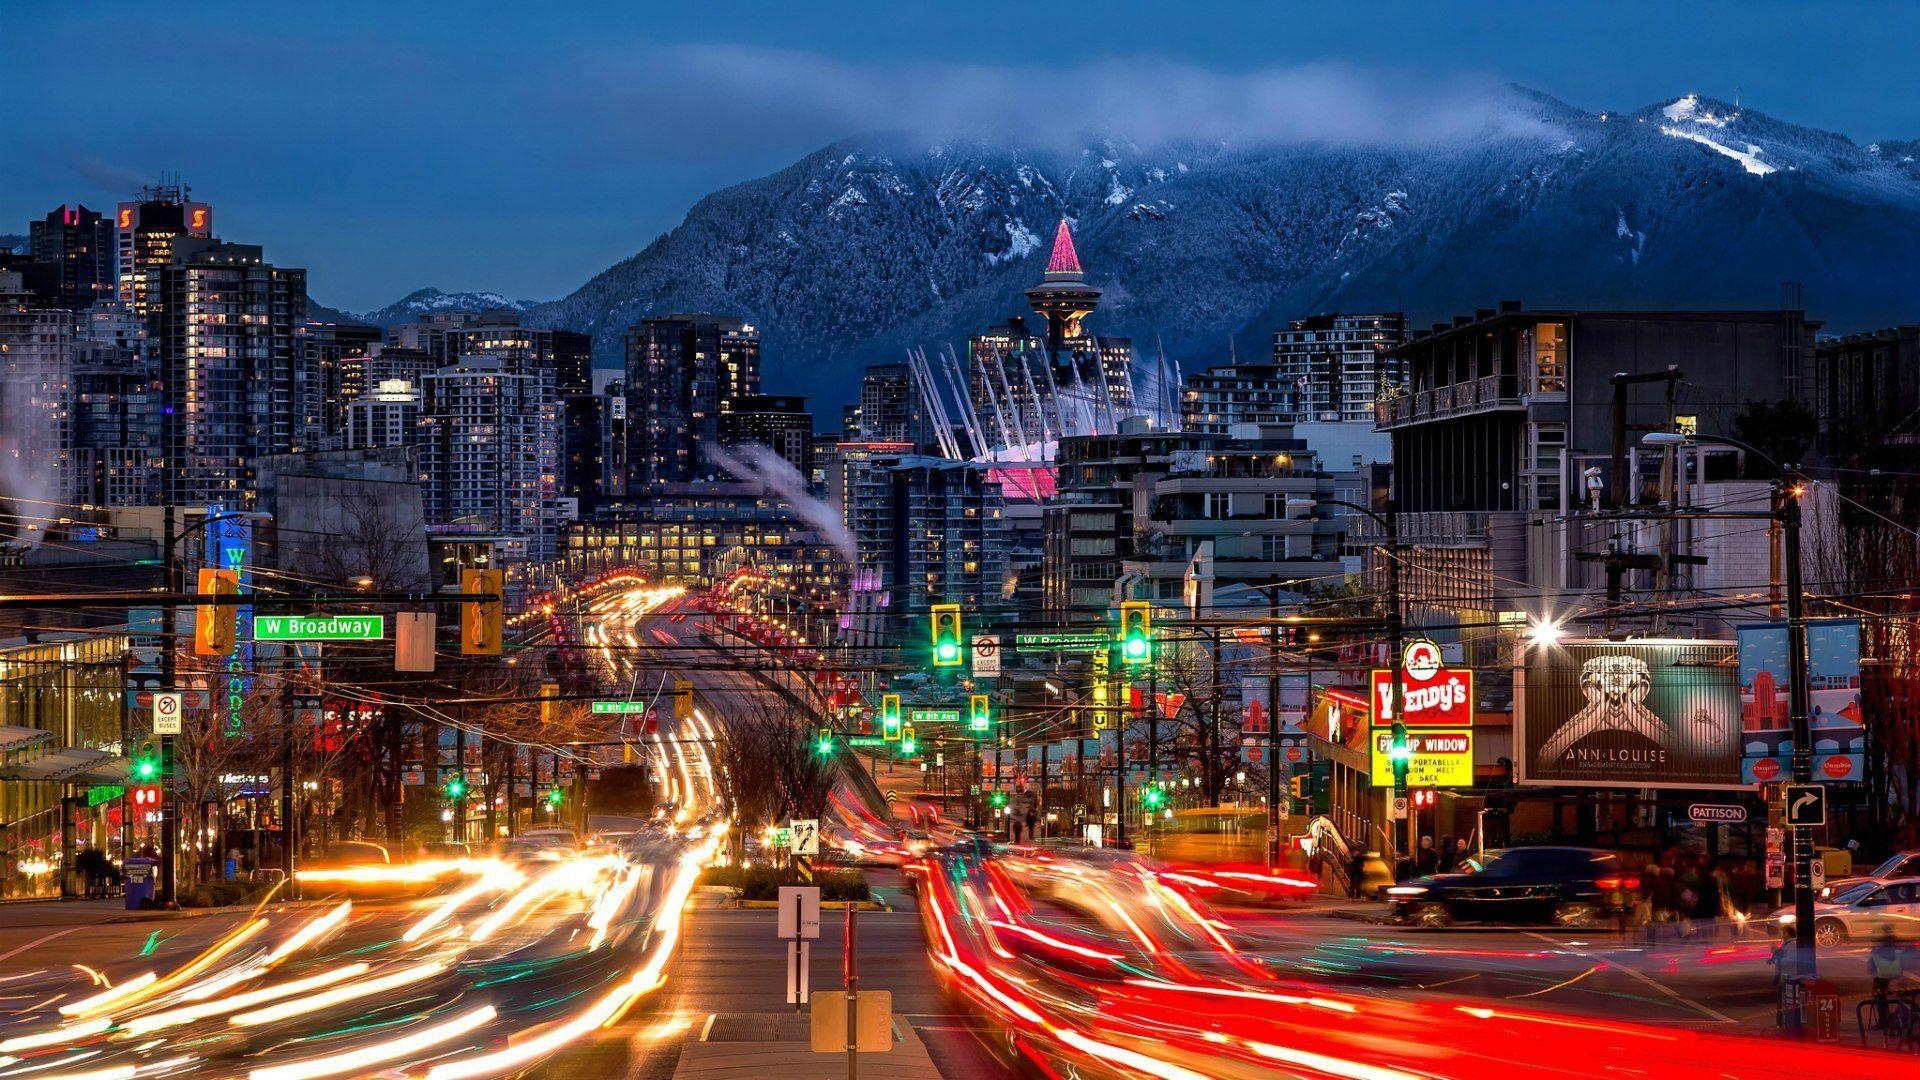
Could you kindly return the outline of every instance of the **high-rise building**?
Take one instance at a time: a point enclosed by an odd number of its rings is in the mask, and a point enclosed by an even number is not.
[[[724,403],[759,392],[760,335],[756,327],[742,320],[705,314],[678,314],[645,318],[627,332],[625,381],[629,406],[629,493],[636,495],[649,483],[689,481],[712,470],[702,459],[702,446],[721,443],[720,418]]]
[[[1293,380],[1282,377],[1281,369],[1270,363],[1231,363],[1213,367],[1188,375],[1181,392],[1182,425],[1186,430],[1223,435],[1236,424],[1275,424],[1292,422],[1299,414],[1299,392]]]
[[[1293,420],[1324,422],[1370,421],[1381,385],[1399,382],[1400,368],[1387,352],[1405,340],[1405,317],[1397,313],[1347,314],[1334,313],[1294,320],[1274,334],[1273,356],[1279,377],[1295,393],[1299,411]]]
[[[332,449],[345,446],[346,405],[365,391],[363,372],[366,352],[382,340],[380,328],[351,323],[310,323],[304,329],[305,367],[310,377],[304,421],[311,433],[304,440],[310,447]]]
[[[806,409],[806,397],[755,394],[741,396],[723,404],[721,437],[723,444],[730,447],[753,443],[769,447],[784,459],[804,478],[810,477],[814,467],[813,416]]]
[[[845,436],[852,440],[910,442],[923,449],[930,449],[934,444],[933,426],[927,415],[926,404],[907,363],[900,362],[867,365],[863,375],[859,400],[848,415]]]
[[[474,324],[446,331],[446,347],[452,356],[464,356],[485,353],[512,357],[552,369],[555,374],[556,393],[562,396],[593,393],[590,339],[588,335],[565,330],[528,328],[519,325],[517,312],[496,312],[477,317]]]
[[[243,507],[252,504],[254,458],[301,449],[305,428],[302,409],[308,391],[302,339],[307,310],[305,270],[268,265],[259,246],[182,236],[168,241],[172,261],[151,271],[149,341],[165,391],[164,419],[169,503]]]
[[[117,301],[103,300],[79,315],[74,345],[75,435],[81,503],[110,507],[154,506],[164,502],[166,468],[164,411],[165,391],[156,360],[147,348],[147,320],[135,316]]]
[[[76,501],[74,446],[73,313],[26,292],[20,273],[0,270],[0,505],[0,539],[30,538],[25,526],[65,516],[67,504]]]
[[[423,372],[420,377],[411,378],[403,376],[380,379],[370,390],[357,394],[344,405],[344,448],[352,450],[415,445],[420,441]]]
[[[569,394],[562,398],[562,451],[560,477],[560,497],[574,500],[580,514],[593,514],[603,499],[618,498],[626,494],[626,401],[614,383],[606,394]]]
[[[147,315],[155,300],[158,274],[172,263],[177,239],[212,237],[211,205],[189,201],[190,189],[176,183],[148,186],[136,200],[119,204],[115,221],[116,285],[118,299],[138,315]]]
[[[899,458],[887,469],[889,521],[886,571],[897,609],[922,612],[935,603],[957,603],[977,611],[1005,603],[1009,578],[1005,537],[1007,527],[1002,490],[982,464],[918,455]]]
[[[59,306],[78,311],[91,306],[95,301],[113,298],[115,281],[115,243],[113,223],[98,212],[79,204],[63,205],[46,214],[45,219],[30,221],[30,257],[55,268]]]
[[[552,369],[493,354],[466,356],[423,377],[419,442],[424,505],[430,528],[477,535],[492,534],[499,557],[506,562],[540,562],[551,558],[556,549],[560,425]]]

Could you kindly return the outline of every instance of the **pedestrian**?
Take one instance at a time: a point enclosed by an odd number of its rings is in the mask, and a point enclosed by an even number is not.
[[[1694,932],[1694,921],[1700,908],[1702,885],[1702,876],[1694,859],[1690,856],[1682,856],[1680,866],[1676,873],[1676,880],[1678,887],[1678,903],[1676,907],[1676,916],[1680,922],[1682,936],[1691,938]]]
[[[1725,871],[1716,860],[1709,859],[1704,864],[1698,878],[1697,896],[1692,914],[1697,923],[1704,927],[1705,934],[1710,940],[1717,937],[1722,924],[1726,879]]]
[[[1444,874],[1454,871],[1454,844],[1452,834],[1445,834],[1440,839],[1438,847],[1438,859],[1436,867],[1436,872]]]
[[[1363,848],[1355,847],[1349,851],[1348,876],[1348,898],[1353,899],[1362,899],[1367,860],[1367,853]]]
[[[1438,864],[1438,855],[1435,849],[1433,839],[1429,834],[1420,837],[1414,864],[1415,876],[1425,877],[1434,873]]]
[[[1453,872],[1466,872],[1471,862],[1469,843],[1465,837],[1459,837],[1454,840],[1455,848],[1453,862]]]
[[[1880,938],[1869,954],[1868,961],[1873,984],[1874,997],[1886,997],[1895,981],[1899,980],[1904,974],[1904,954],[1894,935],[1892,928],[1888,927],[1882,931]]]

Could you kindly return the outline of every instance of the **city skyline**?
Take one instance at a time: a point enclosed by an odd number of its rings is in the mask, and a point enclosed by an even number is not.
[[[726,24],[688,11],[627,11],[577,4],[566,18],[508,25],[434,6],[393,13],[358,4],[304,12],[215,4],[159,17],[129,4],[9,12],[25,41],[89,24],[99,49],[25,51],[18,74],[54,107],[15,117],[13,153],[0,168],[0,219],[22,221],[64,201],[108,206],[169,171],[221,206],[227,233],[266,245],[278,262],[310,268],[317,300],[351,311],[372,310],[421,287],[497,292],[518,300],[557,300],[671,227],[706,193],[768,173],[842,137],[923,126],[931,136],[963,130],[1030,146],[1089,131],[1153,140],[1175,130],[1236,131],[1244,138],[1422,139],[1469,114],[1488,88],[1509,80],[1591,110],[1635,109],[1692,91],[1742,103],[1778,119],[1843,133],[1859,142],[1920,136],[1920,109],[1878,75],[1834,65],[1866,29],[1896,35],[1920,17],[1896,6],[1855,5],[1838,18],[1788,5],[1711,5],[1653,19],[1650,5],[1613,5],[1576,19],[1494,3],[1432,19],[1433,4],[1386,5],[1369,14],[1214,4],[1207,19],[1175,20],[1147,5],[1108,4],[1097,18],[988,6],[960,18],[851,3],[835,19],[741,3]],[[1021,86],[1061,103],[1060,114],[1042,122],[1019,109]],[[125,70],[151,71],[146,93],[128,105]],[[473,154],[489,142],[528,154]],[[1829,73],[1813,83],[1796,77],[1809,67]],[[209,52],[223,63],[179,63]]]

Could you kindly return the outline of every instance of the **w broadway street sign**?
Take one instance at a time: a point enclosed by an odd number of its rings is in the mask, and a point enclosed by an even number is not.
[[[385,638],[385,617],[380,615],[265,615],[256,614],[253,621],[255,639],[261,641],[376,641]]]

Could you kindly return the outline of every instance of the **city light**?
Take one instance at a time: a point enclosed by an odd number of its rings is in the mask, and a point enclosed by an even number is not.
[[[1556,621],[1542,618],[1530,621],[1527,640],[1530,645],[1537,648],[1550,647],[1556,645],[1562,640],[1563,632],[1561,624]]]

